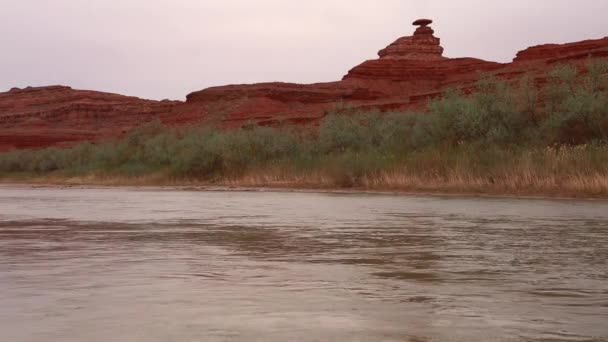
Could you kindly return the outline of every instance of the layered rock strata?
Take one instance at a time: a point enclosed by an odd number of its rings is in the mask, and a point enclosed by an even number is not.
[[[519,52],[512,63],[503,64],[472,58],[448,58],[443,56],[444,50],[430,25],[432,20],[422,19],[413,23],[417,28],[412,36],[400,38],[379,52],[377,59],[366,61],[350,70],[341,81],[305,85],[286,83],[268,83],[248,85],[234,85],[210,88],[189,94],[186,101],[153,101],[107,93],[77,90],[62,86],[16,89],[0,94],[0,150],[70,145],[82,141],[96,141],[119,136],[132,128],[157,118],[170,125],[199,124],[211,123],[228,129],[246,125],[315,124],[329,112],[360,109],[399,110],[412,109],[423,110],[429,99],[439,96],[450,88],[471,89],[481,75],[493,75],[506,79],[517,79],[523,74],[531,74],[538,84],[542,84],[545,71],[557,63],[567,62],[582,63],[590,56],[608,59],[608,38],[559,45],[555,44],[538,46]]]

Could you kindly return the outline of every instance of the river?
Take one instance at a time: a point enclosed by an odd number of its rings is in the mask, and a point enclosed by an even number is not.
[[[391,196],[387,195],[260,192],[211,192],[122,189],[42,189],[4,187],[0,189],[0,332],[2,341],[130,341],[485,341],[608,341],[608,202],[594,201]]]

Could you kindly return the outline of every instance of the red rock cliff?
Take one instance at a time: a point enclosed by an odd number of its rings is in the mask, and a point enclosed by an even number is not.
[[[146,122],[156,119],[162,114],[169,112],[177,102],[166,101],[158,102],[119,95],[92,91],[77,90],[62,86],[49,86],[36,88],[30,87],[23,89],[15,88],[5,93],[0,93],[0,149],[6,150],[16,148],[33,148],[45,146],[60,145],[120,135],[125,131]]]
[[[440,95],[448,88],[471,88],[482,73],[509,79],[528,73],[539,79],[552,64],[571,61],[582,62],[589,56],[608,57],[608,38],[561,45],[542,45],[519,52],[513,63],[503,64],[472,58],[445,58],[438,38],[434,36],[430,20],[422,19],[413,23],[418,27],[413,36],[403,37],[378,52],[379,58],[367,61],[351,69],[341,81],[306,85],[283,83],[272,83],[215,87],[188,94],[186,102],[170,101],[152,101],[112,94],[77,90],[59,86],[36,88],[16,89],[0,94],[0,150],[66,145],[76,142],[102,139],[118,136],[129,129],[156,118],[172,125],[213,122],[227,128],[250,124],[273,125],[285,122],[301,124],[317,122],[330,111],[339,108],[365,109],[376,108],[383,110],[422,109],[429,99]]]

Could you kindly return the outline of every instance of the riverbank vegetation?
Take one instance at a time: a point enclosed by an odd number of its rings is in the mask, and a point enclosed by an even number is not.
[[[134,184],[202,184],[320,188],[356,188],[380,190],[471,192],[608,197],[608,61],[591,59],[583,72],[572,65],[558,66],[547,75],[548,83],[539,88],[532,77],[524,77],[518,82],[507,82],[490,78],[482,79],[470,95],[454,91],[430,103],[428,111],[419,113],[409,112],[380,113],[372,112],[329,113],[316,129],[304,129],[300,127],[250,127],[237,130],[219,130],[212,127],[192,127],[168,128],[156,121],[141,127],[120,140],[95,144],[87,143],[63,149],[54,148],[32,151],[16,151],[0,154],[0,179],[7,181],[55,180],[79,182]]]

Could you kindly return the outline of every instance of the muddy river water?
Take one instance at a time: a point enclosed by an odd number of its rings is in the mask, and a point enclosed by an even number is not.
[[[0,187],[0,341],[359,341],[608,341],[608,202],[592,201],[418,197],[379,195],[252,192],[200,192],[118,189],[33,189]]]

